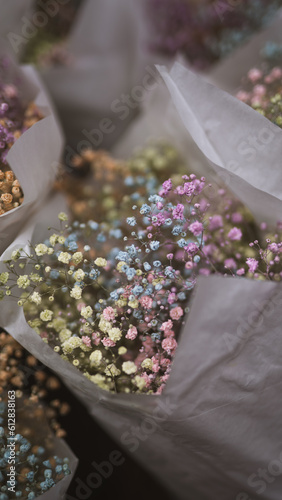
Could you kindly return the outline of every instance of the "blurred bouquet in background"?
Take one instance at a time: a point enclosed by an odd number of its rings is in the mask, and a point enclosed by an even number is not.
[[[67,489],[76,467],[77,461],[72,453],[61,439],[65,434],[56,420],[56,414],[65,414],[68,410],[68,405],[55,400],[49,404],[43,401],[47,392],[57,390],[60,384],[56,377],[48,375],[44,367],[3,330],[0,334],[0,441],[1,447],[0,462],[1,500],[7,500],[11,498],[19,498],[31,500],[38,498],[52,487],[52,494],[59,498]],[[50,422],[56,434],[56,438],[50,428]],[[33,388],[29,394],[28,385]]]
[[[225,57],[235,48],[272,19],[276,12],[282,5],[280,0],[269,1],[265,0],[238,0],[230,0],[226,1],[216,0],[146,0],[148,19],[151,25],[151,51],[162,53],[172,57],[179,53],[183,55],[195,69],[203,70]]]
[[[5,416],[9,392],[5,383],[13,384],[23,422],[15,446],[25,465],[21,471],[24,494],[29,500],[68,481],[72,460],[64,449],[36,424],[45,411],[40,402],[41,388],[36,385],[27,399],[21,386],[21,371],[15,360],[20,350],[14,339],[57,373],[113,437],[135,452],[137,459],[155,473],[178,498],[186,499],[188,488],[193,498],[210,499],[211,489],[214,497],[232,500],[245,485],[252,498],[249,476],[265,461],[276,455],[280,432],[281,408],[273,393],[281,379],[281,366],[274,354],[281,352],[280,305],[282,236],[281,131],[281,47],[268,44],[262,66],[249,65],[247,74],[236,100],[176,62],[170,71],[158,65],[158,76],[146,64],[164,55],[170,61],[180,53],[196,70],[208,69],[273,17],[282,2],[171,2],[122,0],[117,5],[108,0],[55,2],[34,2],[26,22],[34,26],[33,35],[26,37],[19,57],[36,65],[56,104],[67,138],[67,160],[60,163],[63,142],[61,131],[37,73],[29,66],[21,70],[13,63],[5,66],[0,88],[1,162],[0,176],[1,202],[0,322],[14,338],[1,334],[3,371],[2,407]],[[7,422],[1,422],[3,476],[7,479]],[[144,430],[148,418],[153,428],[149,439],[137,439],[132,429]],[[152,86],[137,85],[146,68]],[[31,430],[24,414],[29,407],[35,424]],[[265,439],[263,453],[260,438],[271,425],[273,433]],[[279,482],[269,485],[271,500],[279,489]],[[64,434],[52,416],[53,426],[59,440]],[[272,409],[266,421],[264,409],[270,405]],[[245,415],[251,415],[249,423],[242,427]],[[115,144],[116,158],[108,152]],[[37,26],[39,18],[44,21],[41,29]],[[268,314],[269,303],[275,313]],[[28,365],[35,360],[27,355]]]

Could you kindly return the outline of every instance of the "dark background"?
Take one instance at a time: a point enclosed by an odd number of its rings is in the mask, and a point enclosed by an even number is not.
[[[50,394],[50,400],[55,397],[69,404],[71,409],[67,416],[57,418],[67,433],[65,440],[79,460],[78,467],[73,480],[67,492],[66,500],[83,500],[119,498],[123,500],[137,500],[142,499],[151,500],[160,498],[163,500],[173,500],[173,497],[146,471],[128,454],[117,443],[111,439],[89,414],[85,407],[80,403],[66,387],[62,384],[60,389],[54,393]],[[125,459],[122,465],[113,468],[113,472],[108,478],[104,479],[101,485],[90,492],[85,491],[85,496],[80,496],[76,493],[78,477],[85,484],[87,476],[96,470],[90,465],[94,461],[99,464],[104,461],[108,461],[109,455],[114,450],[118,450]]]

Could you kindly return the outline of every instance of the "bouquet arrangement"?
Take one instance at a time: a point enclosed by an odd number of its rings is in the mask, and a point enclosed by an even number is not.
[[[86,182],[79,178],[75,186],[66,171],[56,183],[60,190],[67,193],[69,216],[60,208],[58,230],[52,220],[50,203],[41,203],[54,178],[54,172],[41,178],[34,199],[29,199],[29,186],[33,170],[30,163],[53,165],[61,151],[56,124],[44,105],[30,117],[37,122],[27,130],[23,122],[13,128],[13,137],[5,130],[5,175],[12,170],[20,183],[22,203],[1,215],[0,221],[14,214],[32,215],[22,229],[23,218],[16,219],[17,226],[4,243],[0,274],[0,323],[23,346],[56,372],[87,406],[94,417],[142,463],[147,465],[178,498],[210,499],[210,483],[214,496],[228,500],[264,497],[275,500],[281,488],[278,471],[282,470],[279,446],[281,408],[276,398],[282,370],[278,354],[281,348],[281,194],[279,105],[276,97],[274,112],[261,99],[260,108],[275,124],[237,100],[210,86],[177,63],[169,73],[163,66],[158,69],[172,97],[167,108],[167,92],[158,114],[154,106],[146,110],[117,145],[126,160],[115,160],[103,151],[88,151],[89,140],[105,135],[110,125],[99,127],[113,96],[111,80],[123,91],[125,71],[117,72],[121,59],[123,71],[140,52],[134,43],[124,56],[124,20],[132,19],[131,2],[122,1],[118,27],[110,31],[107,47],[99,42],[106,25],[101,21],[110,4],[104,1],[95,5],[96,21],[95,37],[84,43],[95,4],[85,0],[69,40],[74,56],[69,66],[48,67],[43,70],[45,80],[54,91],[60,111],[66,111],[71,141],[77,143],[70,162],[75,170],[90,171]],[[35,484],[31,469],[22,471],[35,491],[25,490],[25,495],[38,494],[59,479],[58,486],[63,483],[63,464],[54,457],[68,455],[39,444],[45,448],[44,463],[38,458],[40,482]],[[77,84],[87,81],[93,72],[100,77],[96,89],[100,104],[89,98],[89,86],[82,87]],[[152,143],[132,156],[133,147],[141,144],[139,130],[155,139],[162,135],[165,141]],[[47,128],[46,151],[42,150],[43,123],[52,118],[52,132]],[[137,56],[130,75],[132,83],[140,68]],[[262,483],[260,473],[266,466],[272,477]],[[16,151],[32,134],[32,139],[24,153]],[[17,446],[37,444],[21,431],[24,441]],[[28,159],[26,181],[19,167]],[[46,222],[43,235],[36,226],[38,219],[44,227],[43,210]],[[267,94],[256,90],[248,95],[252,105],[254,96]],[[77,115],[69,105],[70,97],[81,114]],[[111,61],[103,56],[115,45]],[[83,141],[78,143],[78,131],[85,131]],[[2,439],[7,443],[7,429],[3,426]],[[93,109],[99,126],[93,129]],[[93,43],[98,48],[93,66]],[[20,138],[15,137],[14,130],[24,132]],[[158,125],[153,131],[152,114]],[[110,83],[105,92],[105,74]],[[2,112],[13,110],[12,102]],[[246,425],[242,427],[242,416],[247,416]],[[270,85],[277,83],[272,72]],[[159,456],[162,449],[168,450],[166,456]],[[270,425],[273,433],[265,439]],[[161,94],[161,84],[154,94]],[[218,440],[223,444],[218,454]]]
[[[6,332],[1,332],[0,337],[1,354],[0,361],[0,423],[1,455],[0,461],[1,499],[6,500],[10,498],[21,498],[30,500],[38,498],[52,487],[52,495],[59,499],[66,490],[76,467],[76,459],[60,438],[65,435],[55,419],[57,411],[64,414],[68,409],[65,404],[59,402],[59,408],[55,409],[57,405],[47,407],[42,401],[47,391],[58,388],[59,382],[54,376],[48,376],[40,367],[37,360],[31,356],[11,337]],[[30,377],[34,378],[31,395],[27,391],[27,383]],[[55,438],[47,422],[51,421],[57,437]]]
[[[192,0],[146,0],[146,6],[148,18],[151,25],[151,50],[171,56],[181,52],[195,68],[199,70],[207,69],[211,65],[230,53],[234,48],[245,40],[273,17],[278,8],[282,5],[280,1],[267,2],[262,0],[256,2],[248,1],[243,2],[239,1],[217,2],[213,0],[204,0],[198,1]]]
[[[69,149],[79,154],[87,142],[90,147],[111,147],[127,127],[140,105],[139,96],[133,99],[133,106],[126,105],[127,112],[120,117],[120,106],[117,102],[119,95],[122,103],[123,95],[131,94],[132,90],[144,76],[146,64],[150,61],[141,46],[141,39],[143,39],[144,25],[138,17],[139,7],[130,0],[123,0],[116,5],[110,0],[94,2],[90,0],[57,0],[51,5],[45,1],[33,2],[33,9],[27,10],[22,29],[10,33],[8,38],[10,49],[21,62],[37,63],[38,71],[55,104],[65,132]]]

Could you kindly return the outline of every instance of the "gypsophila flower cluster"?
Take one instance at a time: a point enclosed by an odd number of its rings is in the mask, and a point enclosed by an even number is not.
[[[27,256],[20,248],[6,262],[7,270],[0,275],[2,295],[18,296],[20,306],[24,306],[26,317],[31,327],[64,359],[76,366],[85,376],[105,390],[127,392],[161,393],[169,376],[181,328],[190,305],[191,295],[199,275],[219,274],[260,279],[281,280],[280,262],[281,244],[279,233],[272,236],[266,235],[268,229],[265,224],[257,228],[249,212],[225,189],[207,183],[205,179],[192,175],[182,175],[181,182],[174,184],[171,178],[167,179],[155,194],[150,194],[138,209],[134,203],[125,220],[116,220],[114,226],[94,221],[67,223],[65,214],[60,214],[61,230],[50,235],[49,239],[33,247]]]
[[[247,104],[281,128],[282,126],[282,66],[267,64],[264,63],[261,68],[252,68],[243,80],[241,89],[237,94],[237,98],[246,103]]]
[[[36,16],[41,14],[43,18],[49,14],[47,25],[41,27],[26,43],[21,59],[21,63],[32,64],[40,67],[59,66],[67,66],[71,64],[73,59],[67,47],[67,38],[77,15],[78,11],[85,0],[69,0],[63,4],[58,4],[58,9],[55,16],[48,0],[34,0],[33,5],[33,10]]]
[[[282,4],[281,0],[247,0],[236,2],[208,0],[147,0],[146,6],[148,22],[151,27],[151,41],[149,46],[152,51],[172,56],[179,52],[183,54],[196,69],[204,69],[224,57],[253,33],[272,18],[277,10]]]
[[[29,128],[36,122],[40,120],[43,116],[33,102],[23,106],[20,97],[20,90],[14,82],[6,82],[5,76],[5,72],[10,63],[8,59],[2,58],[0,62],[0,216],[11,210],[19,206],[23,201],[23,193],[19,181],[15,176],[6,159],[8,152],[16,140]]]
[[[24,400],[16,400],[17,412],[21,414],[21,421],[16,424],[16,429],[12,438],[8,425],[8,405],[7,401],[8,393],[3,392],[1,396],[0,403],[0,485],[0,496],[1,500],[6,500],[18,498],[25,500],[33,500],[54,486],[70,472],[67,458],[62,459],[54,454],[54,442],[49,433],[47,425],[44,420],[44,409]]]

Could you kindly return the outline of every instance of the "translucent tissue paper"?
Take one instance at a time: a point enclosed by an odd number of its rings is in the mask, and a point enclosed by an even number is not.
[[[177,499],[221,500],[250,500],[257,499],[278,500],[282,484],[281,424],[282,408],[280,395],[281,373],[281,314],[282,288],[280,283],[254,281],[243,278],[213,276],[199,279],[186,323],[182,331],[170,378],[162,395],[111,394],[102,390],[88,380],[70,364],[64,361],[27,325],[22,310],[12,298],[0,302],[0,323],[21,344],[62,378],[67,385],[85,404],[93,416],[119,443],[158,478]],[[168,125],[167,138],[175,138],[175,144],[179,144],[192,168],[200,166],[206,175],[228,183],[229,187],[250,207],[257,218],[275,222],[281,215],[282,178],[279,174],[279,160],[281,156],[281,137],[265,119],[246,106],[222,91],[213,87],[177,63],[169,73],[165,68],[159,68],[172,97],[160,85],[154,90],[159,99],[159,115],[148,106],[149,129],[144,115],[120,145],[120,152],[140,145],[140,137],[150,137],[163,135]],[[259,151],[255,158],[247,160],[237,147],[252,132],[258,134],[266,128],[273,134],[272,141]],[[238,162],[237,170],[233,173],[229,162]],[[269,163],[273,179],[269,179]]]
[[[33,100],[45,117],[30,128],[13,144],[7,156],[7,161],[22,186],[24,197],[23,203],[18,207],[0,216],[0,255],[4,251],[20,232],[28,227],[30,220],[39,210],[50,193],[62,152],[63,146],[63,138],[62,131],[43,86],[33,68],[26,66],[21,69],[10,61],[7,76],[7,81],[14,80],[18,82],[23,100],[28,102]]]
[[[90,0],[84,0],[67,40],[66,47],[70,56],[69,64],[56,65],[39,70],[43,80],[51,95],[57,108],[67,139],[67,159],[68,163],[75,152],[80,152],[82,147],[109,148],[116,141],[136,114],[139,106],[139,99],[131,101],[131,105],[124,104],[123,95],[130,95],[134,86],[138,85],[146,72],[145,68],[147,61],[143,53],[144,24],[140,21],[139,6],[131,0],[122,0],[116,3],[109,0],[99,0],[94,2]]]
[[[3,427],[0,429],[5,432],[1,437],[2,448],[9,450],[9,458],[1,451],[1,478],[2,495],[4,499],[17,498],[20,492],[22,498],[34,497],[40,500],[57,499],[62,500],[74,475],[78,461],[73,453],[63,440],[56,437],[51,430],[49,423],[45,415],[46,407],[38,402],[33,402],[24,394],[20,397],[15,396],[15,390],[1,392],[1,403],[6,405],[5,410],[1,409]],[[52,487],[44,482],[48,477],[48,472],[52,476],[51,481]],[[65,465],[65,470],[58,471],[55,467],[60,464]],[[18,454],[18,461],[14,461],[14,453]],[[24,477],[31,472],[32,478]],[[11,449],[7,447],[10,439]],[[37,465],[31,463],[34,458]],[[14,433],[11,432],[14,427]],[[9,388],[13,387],[12,383]],[[15,425],[12,427],[13,421]],[[48,469],[47,476],[45,474]]]
[[[69,459],[69,467],[72,473],[66,476],[53,487],[43,494],[39,496],[36,500],[64,500],[66,493],[71,482],[73,478],[78,464],[78,460],[75,456],[72,451],[67,445],[64,440],[55,438],[55,452],[57,456],[61,457],[65,457]]]

